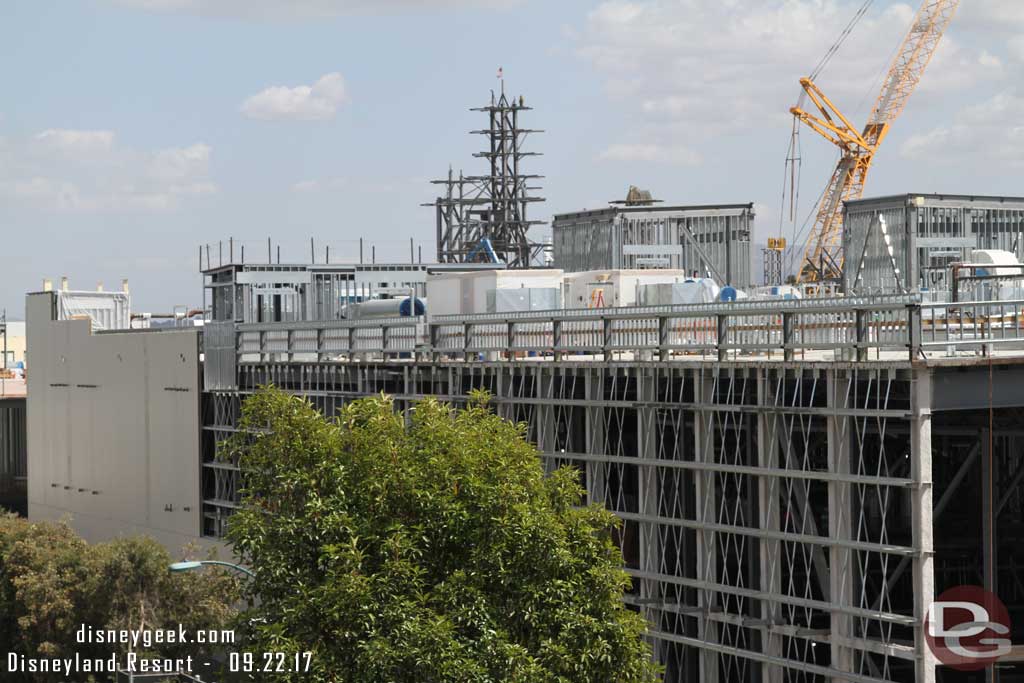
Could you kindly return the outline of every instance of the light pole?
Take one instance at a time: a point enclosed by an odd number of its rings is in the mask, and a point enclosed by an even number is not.
[[[255,578],[255,574],[248,569],[239,565],[226,562],[211,560],[205,560],[201,561],[183,561],[174,563],[169,566],[170,571],[175,572],[181,572],[194,570],[207,565],[228,567],[244,574],[251,578]]]

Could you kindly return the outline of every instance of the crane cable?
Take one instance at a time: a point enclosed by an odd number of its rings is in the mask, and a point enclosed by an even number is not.
[[[799,242],[805,232],[813,212],[810,213],[798,233],[796,225],[796,214],[798,210],[799,185],[802,168],[799,128],[794,118],[794,128],[792,133],[785,163],[782,199],[780,209],[780,234],[785,210],[787,181],[795,176],[796,180],[790,190],[791,198],[790,221],[793,227],[794,240],[787,258],[787,270],[792,267],[795,251],[802,247]],[[841,32],[839,36],[812,71],[810,76],[810,80],[816,80],[834,57],[873,4],[874,0],[865,0]],[[804,107],[807,95],[806,90],[801,89],[797,104],[798,109]],[[790,165],[796,165],[795,174]],[[823,190],[818,201],[825,195]]]
[[[837,40],[829,49],[812,72],[810,76],[812,80],[816,79],[839,50],[860,20],[864,17],[874,0],[866,0],[843,30]]]

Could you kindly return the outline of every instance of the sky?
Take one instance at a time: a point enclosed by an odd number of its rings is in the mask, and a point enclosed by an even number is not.
[[[24,292],[41,290],[43,278],[69,277],[73,289],[114,288],[128,277],[135,310],[157,312],[201,302],[198,250],[231,239],[262,257],[269,236],[282,248],[282,261],[307,261],[312,237],[320,260],[329,244],[332,262],[357,258],[359,237],[377,246],[378,261],[407,258],[410,237],[430,257],[435,251],[431,184],[451,167],[480,174],[483,161],[472,156],[483,140],[467,133],[486,122],[469,108],[487,103],[501,67],[506,90],[535,108],[523,122],[545,132],[530,136],[529,170],[542,175],[544,201],[530,217],[550,222],[552,214],[603,206],[635,184],[667,202],[685,204],[755,202],[757,241],[799,228],[832,171],[836,150],[808,129],[801,134],[800,195],[796,227],[781,208],[785,161],[800,78],[811,71],[866,0],[6,0],[0,8],[0,79],[8,94],[0,99],[0,304],[13,319],[24,315]],[[964,0],[917,92],[881,148],[867,185],[867,196],[917,192],[1024,196],[1024,1]],[[919,4],[875,0],[817,83],[859,127],[867,117],[894,52]]]

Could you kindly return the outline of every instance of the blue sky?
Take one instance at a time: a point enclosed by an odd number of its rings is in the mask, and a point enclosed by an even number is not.
[[[200,301],[197,246],[232,236],[262,253],[267,235],[281,243],[284,261],[307,259],[309,238],[331,245],[332,257],[354,256],[358,237],[377,243],[379,259],[405,257],[410,236],[432,255],[434,231],[429,180],[452,166],[478,172],[480,161],[470,156],[480,141],[465,133],[483,122],[467,109],[484,103],[502,65],[508,89],[536,108],[526,123],[546,131],[530,143],[543,154],[530,168],[546,176],[537,217],[603,204],[636,183],[668,201],[683,203],[757,202],[759,239],[778,231],[782,171],[797,80],[811,69],[863,0],[640,0],[607,2],[468,0],[13,0],[0,8],[1,76],[9,96],[0,99],[0,216],[6,252],[0,274],[0,304],[20,316],[24,292],[40,288],[41,278],[68,275],[78,289],[130,278],[136,310],[158,311]],[[925,191],[1024,195],[1024,94],[1015,86],[1024,77],[1024,4],[1016,0],[966,0],[924,81],[880,154],[867,194]],[[860,123],[872,103],[877,81],[918,5],[877,1],[821,80],[824,87]],[[802,194],[805,212],[827,178],[835,155],[825,142],[805,131]]]

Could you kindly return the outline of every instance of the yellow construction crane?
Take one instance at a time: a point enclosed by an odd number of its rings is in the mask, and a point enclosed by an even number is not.
[[[792,107],[791,114],[841,149],[842,156],[822,197],[797,277],[800,283],[820,282],[840,279],[843,267],[842,240],[843,202],[860,198],[863,194],[866,178],[876,152],[919,82],[961,0],[925,0],[899,50],[886,76],[879,96],[866,125],[860,133],[824,94],[810,77],[800,81],[807,98],[818,109],[818,114],[809,113],[800,106]]]

